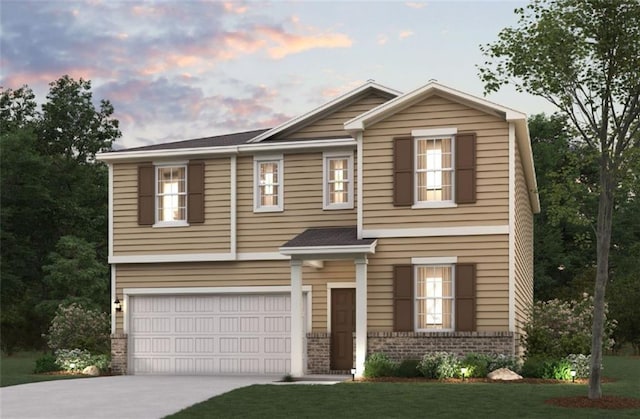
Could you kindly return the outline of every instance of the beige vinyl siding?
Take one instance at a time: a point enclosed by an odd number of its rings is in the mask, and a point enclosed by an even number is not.
[[[122,301],[124,288],[224,287],[286,286],[290,286],[290,261],[277,261],[210,262],[194,263],[140,264],[121,264],[117,266],[116,294]],[[312,285],[312,323],[313,331],[326,331],[327,319],[327,282],[355,282],[355,266],[353,260],[341,260],[337,261],[327,261],[322,269],[303,267],[303,285]],[[119,333],[123,330],[123,313],[117,313],[116,324]]]
[[[113,166],[113,238],[114,255],[176,254],[195,253],[228,253],[230,249],[230,158],[205,160],[205,224],[193,224],[187,227],[155,227],[137,225],[138,163],[118,163]]]
[[[286,134],[286,138],[297,139],[339,137],[350,137],[344,130],[343,124],[347,121],[389,100],[373,93],[371,93],[348,105],[321,119],[317,120],[302,128],[290,134]]]
[[[364,135],[363,205],[364,229],[411,228],[419,224],[421,228],[488,225],[508,225],[508,123],[497,117],[438,96],[433,96],[380,122],[365,130]],[[477,203],[460,205],[456,208],[445,208],[415,209],[393,206],[393,152],[392,145],[394,137],[411,135],[413,129],[443,128],[446,127],[458,128],[458,132],[471,131],[477,133]]]
[[[475,263],[477,268],[477,331],[508,331],[509,298],[508,293],[508,235],[486,235],[486,236],[411,238],[378,239],[376,253],[370,256],[368,266],[368,331],[393,331],[393,264],[411,264],[411,257],[458,257],[458,263]]]
[[[534,276],[533,263],[533,215],[519,149],[516,141],[515,154],[515,224],[514,228],[515,250],[515,320],[516,332],[521,333],[523,325],[526,321],[528,311],[533,302],[533,280]]]
[[[238,171],[237,180],[238,184],[237,249],[238,253],[268,252],[278,252],[278,248],[298,234],[311,227],[356,226],[356,209],[336,210],[323,210],[323,161],[322,152],[284,155],[284,212],[254,212],[253,156],[242,156],[238,158]],[[353,179],[356,195],[355,179]]]

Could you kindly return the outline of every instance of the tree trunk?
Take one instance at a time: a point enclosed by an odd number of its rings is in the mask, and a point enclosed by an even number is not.
[[[597,227],[597,273],[594,294],[594,307],[592,331],[591,360],[588,394],[589,399],[600,399],[602,395],[601,384],[602,348],[603,333],[605,318],[604,308],[605,302],[605,291],[608,278],[608,263],[610,248],[612,226],[613,198],[614,182],[609,171],[609,161],[601,161],[600,173],[601,189],[599,200]]]

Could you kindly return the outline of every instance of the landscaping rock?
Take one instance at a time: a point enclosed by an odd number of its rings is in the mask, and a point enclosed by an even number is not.
[[[83,369],[82,374],[92,376],[98,376],[100,375],[100,371],[98,367],[91,365],[93,366],[89,366]]]
[[[516,373],[506,368],[501,368],[490,373],[489,373],[487,377],[494,380],[518,380],[524,378]]]

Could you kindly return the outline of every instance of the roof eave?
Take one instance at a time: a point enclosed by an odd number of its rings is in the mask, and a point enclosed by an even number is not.
[[[326,246],[289,246],[291,247],[284,246],[279,248],[279,252],[284,255],[291,256],[311,256],[334,255],[363,253],[374,254],[377,243],[377,239],[370,244],[354,245]]]

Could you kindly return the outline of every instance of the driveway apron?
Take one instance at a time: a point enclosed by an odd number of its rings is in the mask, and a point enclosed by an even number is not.
[[[265,384],[272,383],[280,377],[207,376],[116,376],[79,379],[72,379],[26,384],[0,388],[0,415],[3,419],[24,418],[110,418],[144,418],[157,419],[179,411],[194,404],[235,389],[255,384]]]

